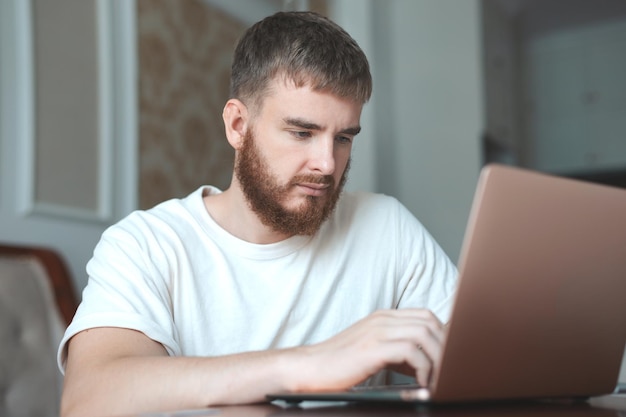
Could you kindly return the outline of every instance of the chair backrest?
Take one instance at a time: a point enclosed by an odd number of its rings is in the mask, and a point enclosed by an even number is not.
[[[15,246],[0,244],[0,396],[0,416],[14,417],[21,416],[58,416],[62,377],[56,366],[56,350],[65,328],[71,320],[77,308],[77,299],[68,269],[62,257],[52,249],[36,247]]]

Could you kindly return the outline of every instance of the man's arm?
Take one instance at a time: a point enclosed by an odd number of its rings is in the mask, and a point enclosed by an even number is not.
[[[61,416],[80,416],[123,415],[141,412],[205,407],[214,404],[247,403],[261,400],[268,389],[285,389],[278,384],[285,379],[281,373],[286,372],[283,357],[275,351],[257,352],[211,358],[189,357],[169,357],[163,346],[137,331],[118,328],[94,328],[77,334],[71,340],[68,347],[68,354],[61,408]]]
[[[295,348],[244,353],[215,357],[169,357],[163,346],[137,331],[117,328],[95,328],[78,333],[70,340],[61,410],[62,417],[106,415],[121,415],[142,412],[207,407],[213,405],[240,404],[264,401],[268,392],[349,388],[389,365],[406,363],[414,369],[419,383],[427,385],[433,368],[439,364],[443,334],[441,323],[427,310],[408,309],[378,311],[323,343]]]

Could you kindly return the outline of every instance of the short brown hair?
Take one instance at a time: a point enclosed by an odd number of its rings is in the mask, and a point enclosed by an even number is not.
[[[362,104],[370,99],[372,88],[372,80],[366,56],[353,38],[344,30],[329,19],[313,12],[279,12],[260,21],[247,30],[236,47],[232,65],[230,98],[236,98],[247,104],[258,105],[266,93],[272,80],[277,76],[281,76],[299,86],[309,85],[313,90],[326,91],[341,97],[351,99]]]

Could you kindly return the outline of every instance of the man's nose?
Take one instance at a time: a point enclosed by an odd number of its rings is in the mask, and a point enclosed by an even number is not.
[[[310,163],[310,168],[322,175],[332,175],[335,169],[334,138],[323,138],[318,139],[313,147]]]

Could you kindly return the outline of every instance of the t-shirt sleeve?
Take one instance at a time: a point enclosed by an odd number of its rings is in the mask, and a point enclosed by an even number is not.
[[[115,327],[135,330],[162,344],[170,355],[180,354],[171,306],[169,265],[167,254],[168,248],[155,238],[152,225],[138,214],[134,214],[106,230],[96,247],[92,259],[87,263],[88,283],[82,294],[82,301],[73,320],[67,329],[59,347],[57,360],[61,371],[65,367],[67,343],[76,334],[87,329],[99,327]]]
[[[397,233],[400,251],[398,258],[400,275],[399,285],[401,293],[397,308],[421,307],[430,309],[444,324],[448,321],[450,315],[457,283],[458,272],[456,267],[434,238],[412,213],[411,213],[398,201],[397,206]]]

